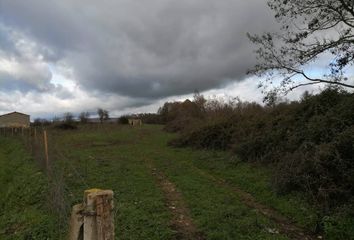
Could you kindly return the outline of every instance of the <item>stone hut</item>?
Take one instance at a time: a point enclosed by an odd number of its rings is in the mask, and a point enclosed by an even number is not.
[[[134,126],[141,126],[142,124],[142,120],[140,119],[128,119],[128,121],[129,125]]]

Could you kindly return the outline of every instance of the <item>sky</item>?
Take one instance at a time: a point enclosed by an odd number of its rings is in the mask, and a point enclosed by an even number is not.
[[[190,98],[196,89],[207,97],[239,97],[244,100],[253,101],[261,101],[262,97],[261,90],[257,88],[259,79],[245,74],[256,62],[253,45],[249,41],[245,33],[262,33],[268,31],[275,31],[278,27],[264,0],[148,0],[59,0],[0,0],[0,114],[13,111],[18,111],[30,114],[32,118],[59,116],[66,112],[78,113],[84,111],[95,112],[98,107],[108,109],[113,117],[128,113],[155,112],[164,102]],[[297,98],[302,91],[296,91],[288,97]]]

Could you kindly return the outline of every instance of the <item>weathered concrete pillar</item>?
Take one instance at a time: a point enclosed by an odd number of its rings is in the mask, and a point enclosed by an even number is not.
[[[114,226],[113,205],[113,191],[110,190],[93,189],[85,191],[85,200],[84,231],[84,240],[114,240]]]
[[[74,206],[72,211],[69,240],[114,240],[114,230],[113,199],[113,191],[109,190],[93,189],[84,191],[84,204],[79,204]]]
[[[96,196],[96,216],[97,228],[98,240],[114,240],[114,230],[113,199],[113,193],[111,190],[101,191]]]
[[[83,204],[78,204],[73,206],[70,220],[69,233],[69,240],[83,240],[83,217],[82,213],[84,209]]]

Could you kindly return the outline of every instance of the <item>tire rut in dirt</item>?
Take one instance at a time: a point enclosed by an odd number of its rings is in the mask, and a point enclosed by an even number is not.
[[[245,205],[250,208],[255,209],[263,215],[277,224],[279,232],[286,235],[291,239],[298,240],[312,240],[319,239],[315,234],[309,231],[298,226],[292,221],[278,212],[278,211],[259,202],[249,193],[244,191],[238,187],[230,184],[225,180],[219,177],[217,177],[199,168],[192,164],[187,164],[192,168],[201,175],[209,179],[219,186],[227,189],[236,194]]]
[[[159,171],[150,164],[152,163],[147,163],[148,167],[151,171],[152,175],[155,176],[156,181],[157,185],[161,188],[168,208],[172,214],[172,219],[170,225],[171,229],[175,230],[174,240],[202,240],[206,239],[193,222],[193,220],[190,215],[190,212],[184,201],[181,193],[177,190],[175,185],[170,181],[168,179],[163,173]]]

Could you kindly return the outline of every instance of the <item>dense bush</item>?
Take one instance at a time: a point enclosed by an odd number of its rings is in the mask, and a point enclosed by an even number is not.
[[[129,123],[129,119],[141,119],[144,125],[145,124],[164,124],[163,118],[160,114],[154,113],[143,113],[141,114],[123,115],[118,119],[118,123],[123,124],[127,124]]]
[[[321,210],[324,215],[330,211],[353,201],[354,191],[354,95],[337,89],[327,89],[317,95],[305,94],[300,101],[279,103],[271,106],[261,106],[257,104],[237,102],[225,105],[212,104],[218,108],[205,107],[202,124],[187,127],[188,119],[183,122],[180,128],[176,119],[182,118],[177,115],[167,124],[174,126],[174,130],[181,131],[180,137],[170,143],[175,146],[189,146],[207,149],[230,149],[244,161],[258,162],[275,168],[273,182],[274,189],[281,193],[296,191],[304,192],[312,202]],[[219,111],[216,115],[215,108]]]
[[[129,116],[125,115],[124,115],[120,117],[119,116],[118,123],[121,124],[129,124]]]
[[[45,119],[40,118],[36,118],[32,124],[31,122],[31,126],[36,127],[45,126],[49,126],[51,124],[50,121],[49,121]]]
[[[63,122],[59,123],[53,126],[55,127],[55,128],[63,130],[76,130],[78,128],[76,124],[72,122]]]
[[[161,117],[163,123],[167,124],[164,129],[170,132],[174,132],[187,131],[191,129],[195,129],[196,127],[201,125],[201,123],[204,118],[204,111],[203,107],[198,104],[187,99],[183,102],[169,102],[165,103],[163,107],[160,108],[158,112]],[[200,96],[198,95],[198,101],[202,101]]]
[[[160,115],[155,113],[142,113],[144,114],[139,114],[138,113],[137,118],[140,118],[144,124],[161,124],[163,123]]]
[[[170,145],[183,147],[188,146],[193,146],[199,148],[210,148],[214,149],[225,150],[229,148],[231,143],[233,131],[232,122],[230,121],[225,121],[223,122],[215,123],[204,125],[200,127],[193,131],[185,133],[181,137],[170,142]]]

